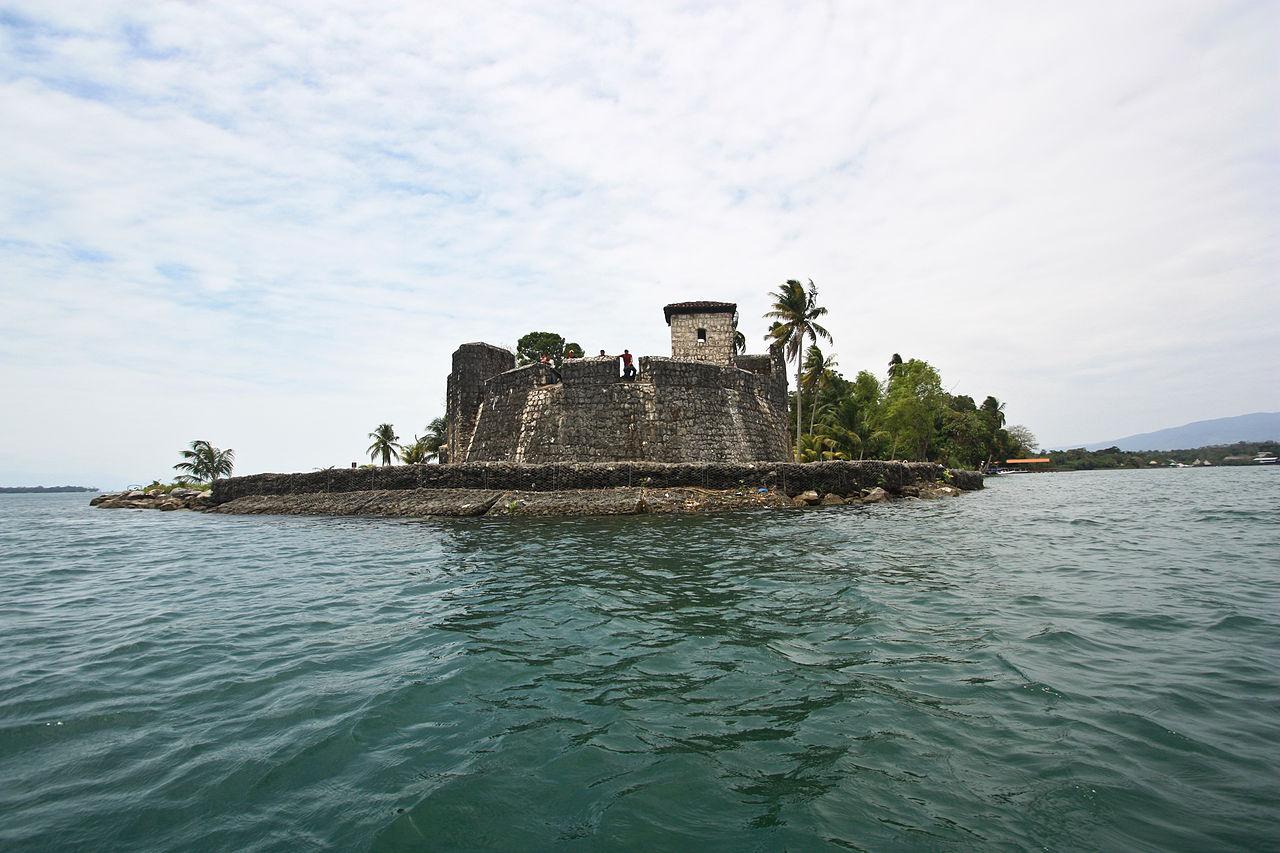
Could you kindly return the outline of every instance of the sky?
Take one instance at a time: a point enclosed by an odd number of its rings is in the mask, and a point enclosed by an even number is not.
[[[842,372],[883,371],[892,352],[932,362],[952,393],[1004,399],[1009,422],[1028,425],[1045,446],[1081,444],[1213,417],[1280,409],[1280,191],[1280,2],[674,3],[273,3],[0,2],[0,486],[71,483],[112,487],[170,478],[178,450],[197,437],[237,451],[237,472],[302,471],[364,459],[370,430],[388,421],[407,439],[442,412],[452,350],[477,339],[510,347],[527,330],[553,330],[593,351],[670,354],[662,304],[693,299],[736,301],[752,351],[762,351],[769,294],[789,277],[817,283]]]

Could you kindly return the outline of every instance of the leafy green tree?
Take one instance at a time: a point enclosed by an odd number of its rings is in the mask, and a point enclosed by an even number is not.
[[[580,344],[574,342],[564,344],[563,355],[564,357],[581,358],[584,356],[584,351]]]
[[[836,375],[831,379],[831,386],[836,399],[822,401],[819,416],[820,425],[817,430],[835,437],[840,447],[851,456],[863,459],[868,455],[875,458],[888,451],[888,434],[879,428],[882,390],[879,380],[868,371],[860,371],[852,383]]]
[[[517,365],[525,365],[538,362],[542,354],[547,354],[557,368],[562,364],[565,347],[565,341],[563,337],[555,333],[549,332],[530,332],[519,339],[516,349]]]
[[[181,472],[183,476],[201,482],[207,481],[212,482],[221,476],[226,477],[231,475],[234,467],[234,449],[218,449],[206,440],[197,440],[190,443],[190,449],[179,451],[183,461],[173,466],[174,470]]]
[[[380,425],[368,435],[373,441],[367,451],[371,459],[376,462],[381,456],[383,466],[390,465],[392,458],[399,459],[402,446],[398,443],[399,438],[395,433],[394,428],[389,422]]]
[[[1027,455],[1035,452],[1038,442],[1036,437],[1028,427],[1021,425],[1015,425],[1008,428],[1007,432],[1015,451],[1019,455]]]
[[[936,458],[952,467],[977,468],[983,465],[988,451],[989,441],[985,423],[970,398],[965,397],[969,404],[957,406],[954,398],[943,412],[940,434],[935,438]]]
[[[883,420],[885,428],[893,437],[891,456],[896,456],[898,445],[904,445],[915,459],[926,460],[938,419],[942,416],[945,395],[938,372],[926,362],[911,358],[896,368],[886,394]]]
[[[817,319],[827,314],[827,308],[817,305],[817,287],[810,278],[808,290],[798,280],[787,280],[773,295],[774,302],[770,311],[766,312],[765,317],[776,321],[771,327],[766,339],[783,347],[787,358],[794,359],[796,363],[796,459],[800,456],[800,439],[802,428],[803,395],[801,383],[806,337],[816,343],[819,337],[831,342],[831,335],[823,326],[817,323]]]

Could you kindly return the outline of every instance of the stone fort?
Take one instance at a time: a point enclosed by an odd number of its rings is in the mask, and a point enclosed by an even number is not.
[[[782,354],[776,346],[767,355],[736,354],[737,311],[734,303],[697,301],[667,305],[663,310],[671,333],[671,357],[638,357],[639,372],[632,381],[622,377],[617,356],[565,360],[558,372],[541,363],[515,367],[515,356],[507,349],[483,343],[462,344],[453,355],[447,390],[448,456],[449,462],[769,462],[789,459],[787,380]]]

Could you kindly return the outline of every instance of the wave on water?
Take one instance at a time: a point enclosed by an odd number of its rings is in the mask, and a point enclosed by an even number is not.
[[[1280,481],[1251,470],[1204,469],[1176,479],[1153,472],[1105,472],[994,479],[987,490],[948,502],[899,504],[873,512],[815,511],[672,518],[407,520],[234,517],[93,510],[78,496],[5,496],[0,502],[0,818],[0,846],[7,850],[583,849],[1266,849],[1280,820],[1274,744],[1279,740],[1280,583],[1274,561]]]

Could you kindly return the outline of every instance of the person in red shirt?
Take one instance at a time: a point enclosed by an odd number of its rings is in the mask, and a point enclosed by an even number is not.
[[[633,363],[633,355],[625,348],[623,353],[620,357],[623,364],[623,378],[629,380],[633,380],[636,374],[636,370]]]

